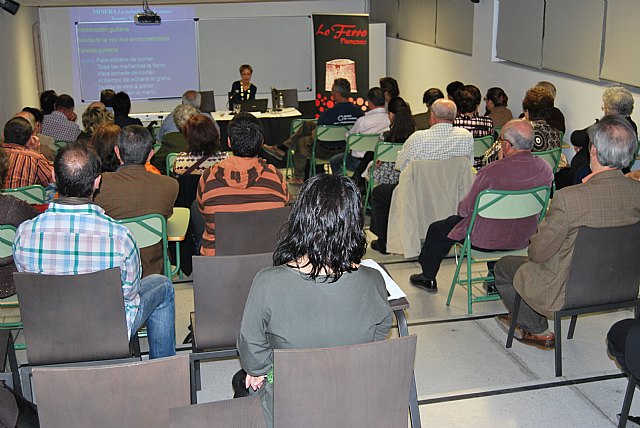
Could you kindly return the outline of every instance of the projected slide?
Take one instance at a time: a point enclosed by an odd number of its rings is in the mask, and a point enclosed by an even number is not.
[[[163,21],[161,25],[137,25],[132,22],[80,22],[75,25],[80,78],[81,96],[83,101],[97,100],[101,90],[107,88],[127,92],[132,99],[171,98],[180,97],[185,90],[199,88],[196,27],[196,22],[191,19],[186,20]]]

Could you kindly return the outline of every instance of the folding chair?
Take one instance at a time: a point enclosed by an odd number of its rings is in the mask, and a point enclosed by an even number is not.
[[[210,426],[223,427],[262,428],[266,428],[265,421],[260,399],[257,395],[253,396],[205,403],[186,406],[170,409],[170,428],[198,428]]]
[[[365,152],[370,151],[375,151],[376,146],[380,139],[380,134],[366,134],[356,133],[348,136],[346,142],[346,146],[343,158],[342,167],[342,175],[345,176],[347,175],[346,161],[348,152],[353,150]]]
[[[567,339],[573,338],[578,315],[608,311],[624,308],[634,307],[637,319],[640,309],[640,300],[638,296],[640,280],[640,265],[629,261],[640,259],[640,222],[626,226],[601,228],[582,227],[578,230],[570,270],[565,289],[565,304],[561,310],[554,312],[555,350],[555,376],[562,376],[562,344],[561,317],[571,316]],[[511,348],[521,301],[521,297],[517,293],[515,301],[506,347]]]
[[[311,122],[316,123],[318,119],[307,119],[297,118],[292,120],[291,125],[291,129],[290,136],[292,136],[303,126],[305,122]],[[293,149],[288,149],[287,152],[286,171],[285,169],[286,178],[291,178],[291,171],[293,168]]]
[[[532,152],[532,154],[541,158],[545,160],[552,168],[554,174],[557,172],[561,157],[562,152],[562,148],[558,147],[550,150],[538,152]]]
[[[510,191],[489,189],[481,192],[477,197],[470,223],[463,244],[454,244],[454,250],[456,261],[456,268],[446,303],[449,307],[456,285],[466,286],[467,292],[468,313],[472,315],[472,304],[478,302],[500,300],[499,294],[474,296],[472,288],[474,282],[494,281],[493,275],[472,277],[472,264],[477,263],[484,263],[497,260],[508,255],[526,255],[526,249],[507,251],[480,251],[472,248],[471,235],[477,217],[499,220],[505,220],[518,219],[538,215],[538,223],[544,216],[549,200],[551,188],[546,186],[526,190]],[[462,263],[466,257],[467,276],[461,280],[460,273]]]
[[[176,160],[178,153],[172,152],[173,153],[168,153],[165,160],[166,164],[166,175],[168,176],[172,176],[172,170]]]
[[[375,185],[374,181],[374,169],[378,161],[383,162],[396,162],[399,151],[403,148],[403,143],[395,143],[378,141],[375,147],[373,163],[369,171],[369,179],[367,185],[364,206],[365,211],[369,206],[369,201],[372,192]]]
[[[194,310],[191,314],[192,352],[190,356],[191,372],[191,403],[197,403],[197,392],[200,388],[200,360],[236,357],[238,353],[236,345],[245,304],[253,279],[259,270],[273,265],[271,253],[219,257],[193,256],[193,272]]]
[[[183,355],[141,362],[93,367],[37,368],[33,370],[34,389],[36,394],[40,424],[45,427],[85,428],[118,427],[129,428],[160,427],[169,427],[169,409],[189,404],[189,394],[188,381],[189,377],[188,356]]]
[[[274,351],[273,375],[274,397],[273,402],[274,426],[279,428],[362,427],[408,427],[408,411],[411,381],[413,373],[417,336],[412,335],[377,342],[332,348],[308,349],[278,349]],[[301,378],[309,381],[301,383]]]
[[[74,363],[97,364],[106,360],[133,361],[132,354],[137,345],[137,338],[134,331],[132,342],[128,336],[122,290],[120,268],[114,268],[92,273],[79,275],[50,275],[30,273],[13,273],[20,305],[20,309],[27,349],[28,364],[20,367],[24,397],[31,398],[30,377],[33,366]]]
[[[164,265],[164,275],[171,279],[171,268],[167,250],[167,225],[166,220],[161,214],[149,214],[120,220],[118,222],[126,226],[130,231],[134,238],[139,249],[148,247],[156,244],[162,241]]]
[[[316,148],[319,140],[326,142],[340,142],[345,141],[346,132],[352,127],[349,125],[318,125],[315,130],[315,134],[310,162],[310,170],[309,177],[312,177],[316,175],[316,163],[326,166],[330,164],[328,159],[316,159]]]
[[[474,138],[474,157],[480,157],[484,156],[485,152],[494,144],[494,139],[493,135],[488,135],[483,137]]]
[[[8,189],[4,189],[0,190],[0,193],[13,196],[26,202],[30,204],[44,204],[46,197],[46,192],[44,187],[39,185],[31,185],[18,188]]]
[[[183,207],[173,207],[173,214],[166,220],[167,232],[167,241],[176,243],[175,244],[176,264],[175,269],[171,269],[171,279],[177,274],[180,273],[182,278],[181,265],[181,260],[180,243],[185,240],[189,224],[190,216],[190,209]]]

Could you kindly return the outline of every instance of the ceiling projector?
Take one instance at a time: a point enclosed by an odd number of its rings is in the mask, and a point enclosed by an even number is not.
[[[140,13],[135,15],[134,20],[135,24],[142,25],[152,25],[161,24],[161,19],[160,15],[154,13],[150,14],[146,13]]]
[[[144,0],[143,5],[143,12],[139,13],[134,16],[134,20],[135,24],[142,25],[157,25],[161,24],[161,19],[160,15],[154,12],[149,8],[148,4],[148,0]]]

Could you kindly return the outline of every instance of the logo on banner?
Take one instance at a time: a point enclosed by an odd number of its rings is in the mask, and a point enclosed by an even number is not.
[[[358,29],[355,24],[333,24],[331,27],[325,28],[324,24],[319,24],[315,34],[317,36],[331,37],[336,40],[340,40],[340,44],[363,45],[367,44],[368,29]]]

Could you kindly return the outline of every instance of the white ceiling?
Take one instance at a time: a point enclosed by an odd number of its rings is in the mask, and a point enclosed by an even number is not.
[[[137,1],[127,0],[17,0],[22,6],[47,7],[89,6],[127,5],[138,5],[142,6],[143,2],[142,0]],[[152,9],[154,4],[182,4],[205,3],[238,3],[249,2],[245,0],[159,0],[150,0],[149,4]],[[274,1],[276,0],[252,0],[252,2],[265,2]],[[283,0],[286,1],[294,1],[292,0]]]

